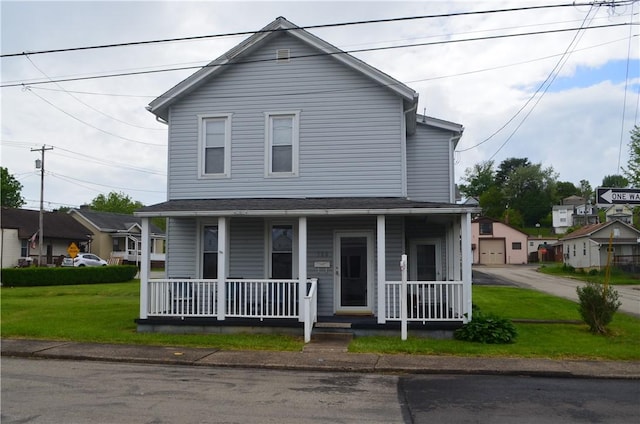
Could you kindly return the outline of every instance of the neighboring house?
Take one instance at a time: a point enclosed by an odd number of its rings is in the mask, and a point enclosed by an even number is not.
[[[612,247],[611,256],[612,263],[637,262],[640,251],[640,231],[630,225],[618,220],[589,225],[571,233],[559,240],[563,243],[564,263],[577,269],[588,270],[594,269],[601,270],[607,265],[608,255],[608,249],[610,242]]]
[[[615,204],[617,205],[612,205],[605,210],[605,221],[619,220],[628,224],[631,225],[633,224],[633,209],[628,205]]]
[[[582,197],[573,195],[563,199],[561,204],[552,206],[552,225],[556,234],[564,234],[570,227],[598,223],[597,208],[591,204],[591,202]]]
[[[40,250],[38,238],[40,212],[36,210],[31,210],[2,207],[1,220],[0,255],[2,268],[21,266],[25,266],[31,263],[37,263]],[[44,264],[51,265],[58,265],[60,255],[68,256],[67,250],[72,242],[82,251],[86,251],[90,240],[89,231],[83,226],[65,213],[59,212],[43,212],[43,244],[42,251]]]
[[[69,215],[89,229],[92,235],[91,252],[104,259],[119,258],[123,263],[138,264],[141,258],[141,248],[140,244],[141,232],[141,218],[132,215],[95,211],[87,207],[82,207],[78,209],[69,210]],[[151,224],[150,229],[151,240],[150,249],[150,260],[157,266],[163,266],[165,259],[165,234],[161,229]]]
[[[435,325],[459,326],[471,317],[471,214],[479,212],[479,207],[455,204],[453,152],[464,128],[459,124],[416,114],[418,95],[414,90],[280,17],[152,102],[148,109],[168,126],[168,201],[135,212],[142,220],[143,238],[139,331],[153,331],[179,325],[194,326],[187,330],[219,331],[226,326],[248,325],[254,328],[287,324],[308,338],[315,322],[333,321],[350,328],[400,329],[401,254],[408,254],[408,312],[410,324],[425,328]],[[149,218],[168,217],[166,279],[150,279],[146,255]]]
[[[528,235],[525,233],[498,220],[487,217],[480,217],[472,220],[472,238],[473,264],[489,265],[510,264],[526,264],[528,256],[527,243]]]

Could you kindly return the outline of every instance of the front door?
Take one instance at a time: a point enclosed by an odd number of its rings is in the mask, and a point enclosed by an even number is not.
[[[369,255],[372,251],[372,235],[368,233],[357,233],[337,233],[335,242],[336,246],[335,270],[337,283],[336,292],[336,311],[340,312],[371,313],[372,283],[372,260]]]
[[[410,246],[411,250],[410,265],[410,279],[414,281],[438,281],[442,279],[440,265],[440,244],[438,240],[432,239],[413,240]]]

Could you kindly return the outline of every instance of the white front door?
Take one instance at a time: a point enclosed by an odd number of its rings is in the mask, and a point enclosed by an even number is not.
[[[369,232],[337,232],[335,239],[335,279],[336,283],[335,290],[335,298],[336,312],[372,313],[373,284],[373,260],[372,256],[373,248],[373,235]]]

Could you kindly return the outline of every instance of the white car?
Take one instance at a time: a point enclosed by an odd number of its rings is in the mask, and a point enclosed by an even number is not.
[[[107,266],[107,261],[102,259],[94,254],[86,253],[79,253],[73,260],[73,264],[75,267],[92,266]]]

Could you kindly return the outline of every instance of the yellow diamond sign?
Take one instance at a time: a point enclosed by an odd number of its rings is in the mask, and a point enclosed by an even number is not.
[[[80,251],[76,244],[72,242],[69,246],[67,250],[68,253],[71,258],[75,258],[79,252]]]

